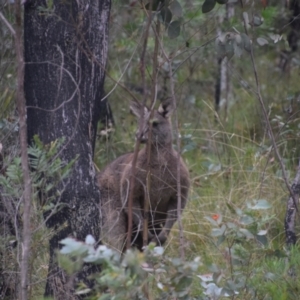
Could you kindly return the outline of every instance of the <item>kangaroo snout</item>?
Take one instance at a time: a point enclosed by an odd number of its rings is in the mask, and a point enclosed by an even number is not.
[[[136,134],[136,140],[138,140],[141,142],[139,143],[145,144],[148,140],[148,132],[144,132],[140,133],[139,130]]]

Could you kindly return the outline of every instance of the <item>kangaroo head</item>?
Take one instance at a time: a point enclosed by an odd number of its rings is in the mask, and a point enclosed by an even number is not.
[[[136,103],[131,103],[130,108],[134,115],[136,115],[138,119],[138,129],[136,133],[136,138],[140,140],[141,143],[147,143],[149,136],[150,124],[152,124],[152,135],[151,140],[152,144],[158,147],[163,147],[167,145],[171,145],[172,141],[172,128],[170,120],[170,117],[173,111],[172,105],[168,104],[161,104],[158,109],[154,111],[152,119],[150,119],[151,115],[151,111],[146,107]]]

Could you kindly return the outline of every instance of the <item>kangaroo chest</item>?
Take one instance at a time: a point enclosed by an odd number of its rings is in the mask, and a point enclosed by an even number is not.
[[[148,192],[150,197],[151,210],[159,212],[167,212],[169,203],[172,197],[174,198],[176,194],[176,175],[171,168],[170,164],[164,161],[164,163],[160,162],[159,164],[153,164],[150,169],[150,177],[149,188]],[[176,163],[175,166],[176,169]]]

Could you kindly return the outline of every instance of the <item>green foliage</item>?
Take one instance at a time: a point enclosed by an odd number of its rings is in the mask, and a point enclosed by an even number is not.
[[[179,36],[180,32],[180,21],[173,21],[173,22],[169,24],[168,29],[168,36],[172,39],[173,39]]]
[[[49,16],[53,16],[54,12],[54,7],[53,0],[46,0],[45,5],[43,6],[38,6],[38,9],[40,13],[40,15],[43,15],[47,17]]]
[[[163,0],[163,1],[154,0],[146,4],[145,7],[146,10],[150,10],[156,12],[157,20],[163,24],[165,25],[166,31],[170,39],[174,39],[178,37],[180,35],[182,19],[182,7],[180,3],[176,0],[171,1],[167,1]]]
[[[225,4],[229,1],[227,0],[205,0],[203,4],[202,5],[202,13],[207,13],[214,9],[214,8],[216,4],[216,3],[221,4]]]
[[[206,13],[210,12],[214,8],[216,4],[216,0],[205,0],[202,6],[202,13]]]
[[[235,55],[239,57],[240,57],[244,49],[248,52],[251,52],[251,47],[252,43],[249,37],[245,34],[244,33],[240,34],[231,32],[227,32],[220,36],[216,39],[216,45],[218,57],[222,58],[226,56],[229,60],[230,59]]]
[[[80,284],[76,294],[87,294],[87,299],[116,299],[123,300],[136,298],[137,299],[148,299],[147,293],[151,294],[152,299],[197,299],[190,296],[190,289],[196,273],[200,265],[200,259],[197,258],[192,261],[188,262],[164,256],[162,247],[156,247],[152,244],[148,246],[144,254],[134,250],[128,250],[120,259],[120,255],[103,245],[99,246],[95,249],[95,241],[91,236],[87,236],[86,241],[82,242],[69,238],[62,240],[63,246],[58,256],[62,266],[70,275],[78,270],[75,266],[81,265],[85,262],[100,264],[102,269],[100,273],[92,275],[95,281],[95,288],[91,290]]]
[[[53,233],[45,228],[43,214],[48,211],[54,213],[63,207],[64,203],[60,203],[60,196],[63,190],[62,181],[67,179],[77,158],[68,163],[62,162],[58,155],[64,145],[64,138],[54,141],[45,146],[36,135],[33,143],[28,149],[30,170],[31,186],[32,190],[31,229],[32,238],[30,245],[30,251],[31,255],[29,263],[30,269],[30,284],[40,282],[35,288],[30,290],[30,299],[35,299],[36,294],[39,300],[43,292],[45,281],[40,278],[46,279],[47,274],[47,270],[46,266],[49,259],[48,254],[48,241]],[[24,187],[23,180],[23,171],[21,165],[21,158],[17,156],[6,155],[2,158],[4,167],[0,176],[1,197],[0,202],[1,214],[0,229],[0,257],[1,267],[0,271],[5,270],[4,272],[14,274],[16,269],[20,251],[21,242],[23,202],[21,201]],[[18,285],[18,277],[6,276],[9,285]],[[12,297],[17,291],[12,289]],[[3,212],[2,208],[6,208]]]
[[[246,210],[235,209],[227,202],[227,206],[230,212],[225,218],[220,214],[216,214],[211,217],[206,217],[212,226],[211,235],[214,240],[215,245],[223,255],[223,259],[219,265],[214,264],[208,267],[210,272],[199,276],[205,289],[204,293],[211,299],[221,299],[224,297],[237,297],[237,299],[280,299],[296,299],[299,292],[299,278],[295,282],[295,277],[291,276],[293,270],[299,268],[299,257],[300,253],[298,247],[292,249],[291,254],[278,250],[271,250],[267,227],[274,216],[269,216],[265,210],[271,209],[271,205],[265,200],[257,200],[255,206],[248,205]]]
[[[57,155],[64,143],[64,138],[59,139],[47,145],[44,145],[37,136],[34,136],[34,143],[28,148],[30,171],[30,176],[32,183],[34,197],[38,206],[44,212],[55,207],[55,200],[60,194],[58,187],[62,181],[68,177],[77,158],[73,159],[67,164],[61,161],[61,159]],[[5,174],[0,174],[0,183],[3,187],[3,196],[10,196],[16,198],[20,198],[23,191],[23,174],[21,166],[21,157],[16,157],[9,163]],[[57,210],[62,204],[56,205]]]
[[[298,247],[293,248],[289,254],[282,251],[271,249],[266,228],[273,217],[268,215],[265,210],[272,207],[264,200],[256,203],[263,203],[260,208],[251,206],[244,210],[233,208],[229,203],[227,206],[230,212],[225,219],[220,213],[206,218],[212,226],[211,237],[215,246],[223,255],[223,260],[218,264],[203,264],[199,257],[186,261],[166,255],[162,247],[156,247],[152,244],[147,247],[143,254],[134,250],[128,250],[122,257],[117,253],[103,245],[96,247],[95,241],[91,236],[87,236],[86,241],[81,242],[71,238],[64,239],[61,243],[63,246],[58,255],[61,266],[71,275],[80,270],[84,262],[88,262],[101,265],[101,272],[93,275],[96,284],[92,290],[80,282],[77,289],[77,294],[86,294],[87,299],[186,299],[199,299],[214,300],[226,298],[247,299],[296,299],[299,292],[299,279],[290,275],[299,269],[300,252]],[[197,291],[194,290],[197,285]]]

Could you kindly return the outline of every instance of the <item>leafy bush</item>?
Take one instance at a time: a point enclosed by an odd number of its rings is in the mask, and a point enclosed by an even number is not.
[[[88,294],[88,299],[123,299],[149,299],[149,294],[154,299],[194,299],[189,296],[190,288],[200,264],[200,260],[197,256],[192,262],[185,262],[179,259],[170,258],[163,255],[163,247],[154,247],[154,244],[150,244],[143,254],[136,250],[127,250],[124,256],[120,257],[118,253],[103,245],[95,247],[95,239],[88,235],[84,243],[68,237],[60,242],[63,246],[58,257],[62,267],[71,275],[80,269],[84,263],[88,263],[101,264],[102,272],[93,275],[95,282],[95,287],[93,290],[81,285],[78,289],[77,294]]]
[[[62,161],[57,155],[63,146],[65,139],[60,139],[52,142],[45,146],[36,135],[33,144],[28,148],[32,191],[31,231],[32,233],[30,267],[30,282],[31,288],[30,290],[31,300],[34,294],[40,294],[39,287],[42,291],[44,283],[34,290],[32,288],[35,282],[40,282],[41,278],[45,278],[47,273],[47,268],[43,267],[48,258],[48,240],[52,233],[48,231],[45,227],[44,213],[53,214],[63,207],[64,204],[59,201],[63,188],[60,181],[64,178],[68,178],[76,159],[67,164]],[[21,158],[18,156],[13,157],[5,154],[3,164],[4,170],[0,177],[0,261],[1,265],[0,270],[0,282],[3,276],[3,286],[0,285],[0,298],[2,292],[9,288],[11,297],[16,299],[16,289],[19,285],[18,280],[17,264],[21,259],[22,235],[22,222],[23,206],[22,197],[24,185],[23,184],[23,173],[21,165]]]
[[[84,263],[101,264],[101,272],[94,274],[95,287],[90,289],[80,283],[77,294],[87,294],[87,299],[199,299],[214,300],[226,298],[237,299],[297,299],[299,280],[292,276],[293,266],[297,269],[300,263],[300,253],[298,248],[293,248],[290,254],[279,250],[272,250],[268,237],[268,226],[273,216],[267,212],[272,207],[266,199],[247,201],[247,207],[243,210],[227,204],[230,214],[224,217],[219,213],[206,218],[211,225],[211,241],[216,249],[223,255],[218,264],[208,264],[197,257],[189,261],[170,257],[164,254],[164,249],[150,244],[143,253],[134,250],[128,250],[122,257],[117,253],[103,245],[97,246],[93,237],[88,235],[84,243],[71,238],[61,240],[62,248],[58,256],[62,267],[71,275],[82,268]]]

